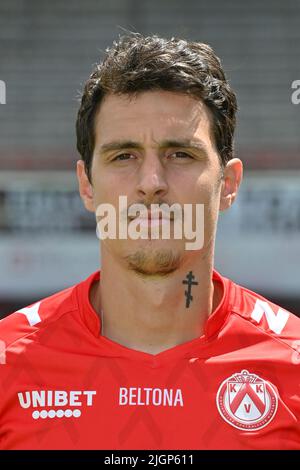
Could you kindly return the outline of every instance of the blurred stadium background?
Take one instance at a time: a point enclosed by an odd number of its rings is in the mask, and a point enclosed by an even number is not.
[[[107,1],[93,0],[63,2],[59,0],[0,0],[0,78],[6,85],[6,104],[0,104],[0,317],[43,297],[79,281],[99,267],[98,247],[93,216],[85,211],[78,196],[74,169],[77,158],[74,126],[78,104],[78,96],[83,83],[107,46],[125,29],[151,34],[156,33],[166,37],[179,36],[211,44],[221,58],[230,81],[237,93],[240,107],[236,137],[236,153],[245,163],[245,179],[238,200],[231,211],[220,216],[215,266],[222,274],[272,299],[300,316],[300,107],[291,102],[292,82],[300,78],[300,2],[296,0],[254,0],[247,2],[236,0],[113,0]]]

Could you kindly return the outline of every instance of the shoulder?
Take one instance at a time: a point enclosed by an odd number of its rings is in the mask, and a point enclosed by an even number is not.
[[[240,317],[247,323],[256,327],[262,334],[266,335],[296,351],[300,351],[300,318],[279,305],[257,293],[237,284],[232,283],[232,290],[233,294],[231,300],[231,309],[232,313]]]
[[[276,388],[276,392],[284,404],[284,409],[293,418],[299,437],[300,413],[299,378],[300,354],[300,319],[294,314],[265,297],[227,279],[230,298],[228,325],[227,332],[231,332],[230,341],[235,343],[237,359],[244,369],[250,368],[254,373],[270,382]]]
[[[4,344],[6,348],[11,344],[16,342],[40,330],[48,327],[69,312],[76,310],[77,306],[76,301],[76,296],[74,291],[76,286],[72,286],[48,297],[41,299],[34,303],[24,307],[0,320],[0,340],[3,350]]]

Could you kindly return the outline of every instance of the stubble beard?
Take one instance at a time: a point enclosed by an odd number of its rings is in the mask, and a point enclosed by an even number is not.
[[[177,270],[180,266],[182,261],[182,255],[178,253],[174,253],[171,249],[154,249],[154,247],[151,251],[147,251],[140,249],[126,256],[125,260],[129,269],[140,275],[145,277],[154,276],[166,276],[172,273]]]

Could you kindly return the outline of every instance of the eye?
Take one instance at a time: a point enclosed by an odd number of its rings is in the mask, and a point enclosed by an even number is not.
[[[190,159],[194,158],[192,156],[185,152],[179,151],[173,153],[168,157],[175,159]]]
[[[132,154],[127,153],[123,153],[123,154],[118,155],[111,161],[126,161],[130,159],[134,158]]]

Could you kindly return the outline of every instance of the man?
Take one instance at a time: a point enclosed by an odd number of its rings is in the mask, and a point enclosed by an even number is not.
[[[99,64],[85,85],[77,121],[77,144],[81,159],[77,165],[80,193],[86,208],[96,214],[101,242],[101,270],[79,284],[25,308],[1,321],[0,333],[3,349],[1,370],[0,445],[3,449],[300,449],[299,342],[299,319],[265,299],[223,277],[213,270],[215,235],[219,211],[227,210],[235,200],[242,177],[242,162],[233,156],[233,134],[235,125],[236,99],[225,77],[219,60],[209,46],[177,39],[165,39],[132,34],[114,43],[103,62]],[[178,212],[169,218],[173,236],[155,238],[150,230],[164,227],[166,209],[174,204],[191,205],[194,223],[197,204],[204,208],[202,225],[197,225],[196,236],[203,229],[203,243],[196,249],[187,249],[187,232],[180,238],[174,236]],[[102,206],[120,209],[120,195],[127,200],[125,219],[127,224],[134,223],[146,237],[104,236]],[[118,230],[124,222],[124,210],[116,221]],[[146,212],[133,210],[135,204],[146,207]],[[157,208],[165,207],[165,212],[157,212]]]

